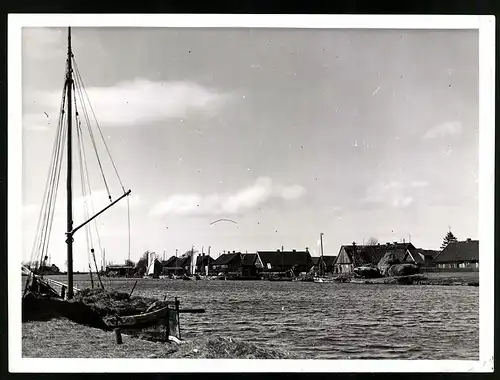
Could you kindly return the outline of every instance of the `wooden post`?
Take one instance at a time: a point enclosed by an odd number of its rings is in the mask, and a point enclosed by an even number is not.
[[[181,333],[180,322],[179,311],[179,307],[180,303],[177,297],[175,297],[175,310],[177,319],[178,331],[178,335],[179,341],[181,338]]]
[[[62,286],[61,289],[61,298],[64,299],[65,299],[66,291],[66,286]]]
[[[129,298],[130,298],[137,284],[138,280],[136,280],[132,289],[128,297]]]
[[[170,309],[167,305],[166,322],[165,320],[166,324],[166,341],[169,342],[170,330]]]
[[[115,328],[114,330],[116,337],[116,342],[117,344],[121,344],[123,343],[122,341],[122,337],[121,332],[119,328]]]

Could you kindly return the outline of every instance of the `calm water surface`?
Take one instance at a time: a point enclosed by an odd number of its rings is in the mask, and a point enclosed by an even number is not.
[[[479,360],[479,288],[463,286],[413,286],[288,282],[251,281],[187,281],[140,279],[133,294],[163,299],[166,295],[169,299],[177,296],[181,301],[181,308],[202,307],[206,309],[206,314],[182,314],[181,326],[184,339],[200,336],[218,334],[232,337],[255,343],[264,343],[293,352],[304,358],[327,359],[447,359]],[[105,284],[117,290],[130,291],[135,280],[129,279],[105,279]],[[75,286],[85,287],[89,285],[87,281],[80,281],[75,277]]]

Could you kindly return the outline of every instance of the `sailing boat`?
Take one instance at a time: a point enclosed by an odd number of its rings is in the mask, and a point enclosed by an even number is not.
[[[37,231],[33,247],[30,266],[22,266],[22,272],[28,275],[24,295],[29,291],[36,294],[45,294],[56,298],[71,299],[79,289],[74,286],[73,274],[74,240],[78,231],[85,227],[87,234],[87,242],[89,265],[92,286],[92,260],[101,286],[104,288],[100,279],[93,243],[89,243],[90,222],[93,221],[97,231],[96,218],[125,198],[130,195],[131,190],[125,190],[103,135],[84,85],[72,50],[71,39],[71,28],[68,28],[68,45],[66,62],[64,87],[62,92],[59,116],[51,163],[40,214]],[[66,148],[66,228],[65,232],[67,248],[67,284],[55,281],[37,274],[38,265],[34,259],[39,258],[38,264],[46,261],[50,238],[61,169],[63,160],[63,153]],[[110,204],[95,213],[92,205],[92,217],[87,204],[87,199],[91,199],[91,189],[86,157],[83,130],[85,125],[88,129],[89,135],[100,169]],[[84,208],[84,221],[74,227],[73,203],[74,199],[73,190],[73,145],[77,145],[80,170],[80,178]],[[103,170],[102,161],[97,150],[96,138],[101,137],[123,192],[119,197],[113,200],[109,185]],[[93,115],[100,135],[95,136],[90,124]],[[130,251],[130,211],[128,215],[129,237],[129,253]],[[74,132],[76,132],[76,141],[74,141]],[[60,291],[56,290],[58,286]]]
[[[154,252],[150,252],[148,255],[148,265],[146,274],[144,277],[144,278],[148,278],[152,277],[155,278],[155,265],[157,260],[156,257],[156,253]]]
[[[325,277],[325,264],[323,258],[323,233],[320,233],[320,242],[321,256],[319,260],[318,259],[319,269],[319,276],[315,276],[312,280],[316,283],[332,282],[333,280],[330,278]]]
[[[198,252],[193,249],[195,248],[192,248],[191,253],[191,259],[189,271],[189,275],[184,276],[183,279],[186,280],[198,280],[200,275],[196,274],[197,259],[198,257]]]

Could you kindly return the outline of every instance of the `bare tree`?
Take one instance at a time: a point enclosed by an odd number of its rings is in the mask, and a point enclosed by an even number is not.
[[[374,237],[370,237],[367,241],[367,245],[372,246],[377,245],[379,241],[378,239]]]

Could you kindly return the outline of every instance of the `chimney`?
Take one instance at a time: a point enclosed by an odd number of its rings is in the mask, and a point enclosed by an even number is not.
[[[467,238],[466,241],[467,242],[471,242],[471,238]]]
[[[403,242],[405,245],[405,238],[403,238]]]
[[[296,250],[294,248],[292,252],[296,252]]]
[[[307,247],[305,248],[306,252],[309,252],[309,248]]]

